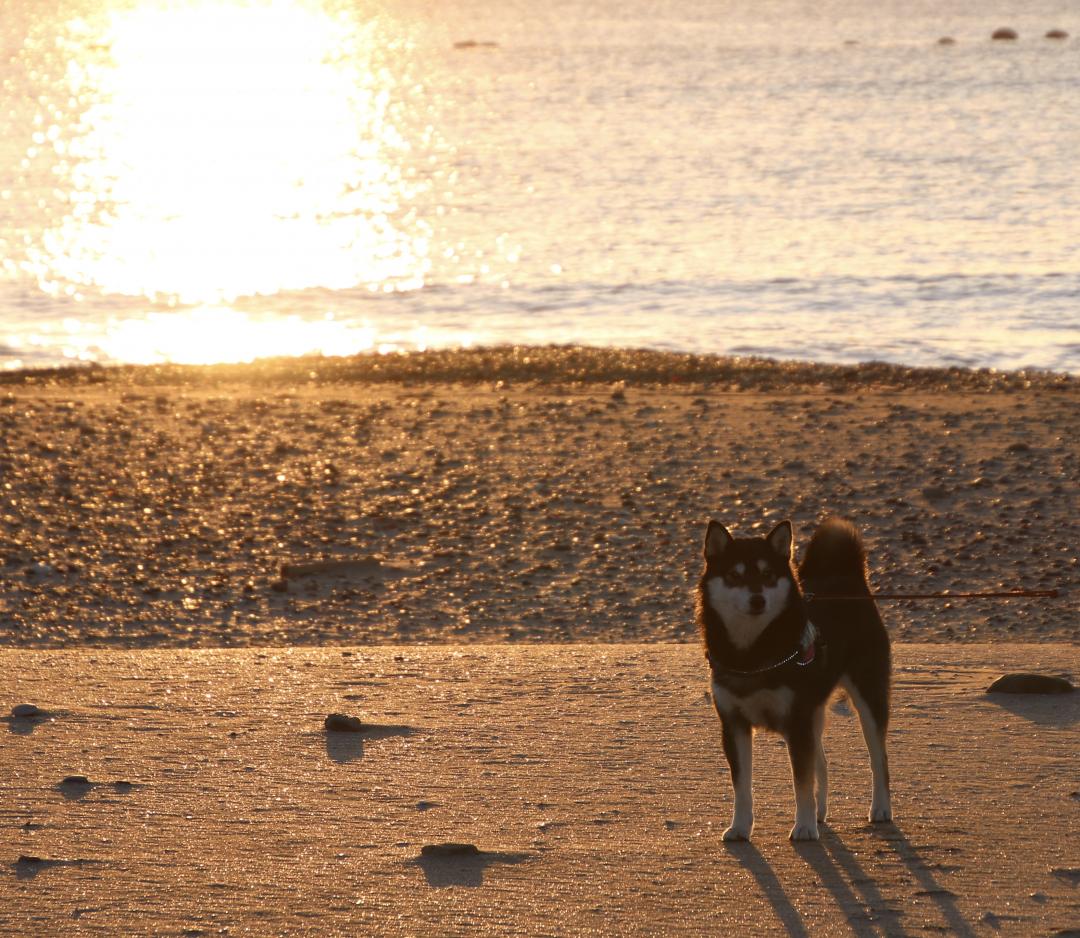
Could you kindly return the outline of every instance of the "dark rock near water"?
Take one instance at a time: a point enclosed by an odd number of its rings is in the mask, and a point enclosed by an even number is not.
[[[355,733],[363,731],[364,725],[360,719],[349,715],[338,713],[332,713],[325,718],[324,726],[327,731],[334,732],[350,732]]]
[[[986,692],[990,693],[1031,694],[1056,694],[1073,692],[1075,688],[1071,682],[1065,678],[1057,676],[1018,672],[1005,675],[993,682]]]

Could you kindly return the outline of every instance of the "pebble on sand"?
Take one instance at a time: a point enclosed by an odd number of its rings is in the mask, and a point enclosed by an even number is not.
[[[1045,33],[1045,38],[1053,40],[1063,40],[1068,38],[1068,31],[1061,29],[1051,29]]]
[[[339,713],[332,713],[325,718],[324,724],[325,730],[333,732],[362,732],[365,727],[359,718]]]
[[[1036,694],[1055,694],[1072,692],[1076,689],[1071,682],[1063,677],[1030,673],[1018,672],[1005,675],[993,682],[987,690],[987,693]]]
[[[44,712],[33,704],[20,704],[13,707],[11,711],[11,716],[17,718],[29,719],[44,716]]]
[[[51,864],[40,856],[23,854],[18,857],[14,864],[17,874],[24,875],[34,876],[42,869]]]
[[[1006,27],[1002,27],[994,31],[991,36],[991,40],[1004,41],[1010,41],[1018,39],[1018,34],[1016,30]]]
[[[480,852],[476,844],[448,842],[436,844],[426,844],[421,849],[422,856],[433,857],[472,856],[478,856]]]

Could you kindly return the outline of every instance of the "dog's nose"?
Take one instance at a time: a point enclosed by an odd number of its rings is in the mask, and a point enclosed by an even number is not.
[[[749,607],[751,612],[758,613],[762,612],[765,608],[766,603],[765,598],[762,594],[756,593],[750,595],[749,602]]]

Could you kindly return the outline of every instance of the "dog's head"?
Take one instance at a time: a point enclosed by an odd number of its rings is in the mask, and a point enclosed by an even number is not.
[[[705,568],[700,585],[700,601],[710,607],[721,619],[732,641],[737,645],[745,646],[751,642],[788,607],[797,589],[792,564],[793,534],[790,522],[785,520],[764,537],[735,538],[721,523],[709,521],[704,547]]]

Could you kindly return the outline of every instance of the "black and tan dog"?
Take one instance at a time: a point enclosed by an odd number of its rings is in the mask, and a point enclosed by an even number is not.
[[[816,840],[827,811],[827,765],[822,741],[827,701],[838,685],[844,688],[858,712],[872,767],[873,792],[869,816],[871,823],[891,820],[886,734],[889,714],[890,654],[888,637],[867,584],[865,554],[858,534],[849,523],[832,518],[821,525],[811,537],[797,575],[792,567],[793,537],[790,521],[780,523],[765,537],[734,538],[723,525],[710,520],[705,541],[705,569],[698,586],[698,618],[711,671],[712,698],[722,724],[724,750],[730,766],[734,791],[734,815],[724,840],[748,840],[753,828],[752,737],[755,727],[779,732],[786,740],[791,761],[796,807],[792,840]]]

